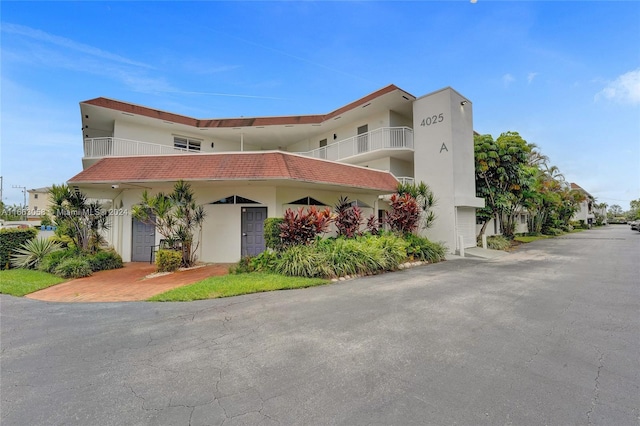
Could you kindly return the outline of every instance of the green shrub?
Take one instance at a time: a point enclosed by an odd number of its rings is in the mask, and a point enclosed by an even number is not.
[[[116,269],[123,267],[123,262],[121,256],[112,249],[99,251],[92,255],[87,256],[87,259],[91,268],[93,272],[97,271]]]
[[[54,274],[57,267],[62,261],[68,258],[73,257],[78,255],[75,250],[65,249],[60,250],[52,252],[43,257],[38,266],[38,270],[49,273]]]
[[[445,259],[446,250],[443,244],[432,242],[426,238],[418,236],[414,234],[405,234],[404,239],[408,242],[407,255],[415,259],[432,263],[440,262]]]
[[[487,237],[487,248],[495,250],[508,250],[511,246],[511,240],[501,235],[495,235]]]
[[[263,272],[274,272],[275,268],[278,257],[277,253],[271,250],[266,250],[261,253],[255,257],[251,258],[251,265],[254,271]]]
[[[408,243],[403,239],[392,233],[382,233],[379,237],[371,239],[371,243],[380,246],[383,250],[385,261],[385,270],[396,270],[400,264],[406,260]]]
[[[55,269],[55,274],[61,277],[66,278],[79,278],[89,276],[93,273],[87,259],[78,255],[77,257],[70,257],[63,260],[59,264]]]
[[[270,249],[278,251],[283,248],[283,244],[282,239],[280,236],[281,231],[279,226],[284,222],[284,218],[268,218],[264,220],[264,234],[265,246]]]
[[[553,228],[551,227],[546,229],[542,232],[546,235],[555,236],[561,235],[565,232],[563,230],[558,228]],[[587,229],[584,227],[582,227],[582,229]]]
[[[61,250],[61,246],[49,239],[41,238],[34,238],[24,243],[16,250],[12,256],[11,263],[12,266],[18,268],[33,269],[37,268],[44,257],[49,254]]]
[[[331,276],[342,276],[358,274],[369,274],[384,270],[386,269],[386,257],[383,248],[370,242],[376,238],[369,236],[353,239],[342,237],[323,241],[318,247],[323,253],[326,259],[326,263],[331,272]]]
[[[18,248],[27,242],[33,239],[37,234],[37,230],[33,228],[9,228],[9,229],[0,229],[0,269],[9,269],[11,265],[11,258]]]
[[[328,266],[324,257],[318,250],[316,244],[310,245],[295,245],[288,248],[281,253],[275,265],[275,271],[281,274],[290,276],[311,277],[326,277],[331,275],[331,271]]]
[[[156,257],[156,264],[158,272],[172,272],[177,270],[180,266],[182,262],[182,254],[180,251],[170,250],[158,250]]]
[[[249,256],[245,256],[240,259],[237,264],[230,267],[228,272],[231,274],[237,274],[254,272],[255,270],[252,264],[252,258]]]

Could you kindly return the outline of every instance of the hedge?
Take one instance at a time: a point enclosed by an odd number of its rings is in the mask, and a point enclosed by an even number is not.
[[[0,269],[10,269],[10,262],[12,254],[23,244],[37,236],[37,230],[33,228],[9,228],[0,230]]]

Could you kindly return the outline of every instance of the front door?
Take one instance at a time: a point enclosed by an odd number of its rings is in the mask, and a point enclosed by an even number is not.
[[[267,207],[242,207],[241,226],[242,233],[241,238],[241,254],[243,257],[248,256],[255,256],[261,253],[265,250],[264,233],[264,221],[267,216]]]
[[[137,262],[148,262],[153,260],[153,254],[152,249],[155,244],[155,226],[151,224],[146,224],[136,219],[133,219],[132,224],[132,261]]]

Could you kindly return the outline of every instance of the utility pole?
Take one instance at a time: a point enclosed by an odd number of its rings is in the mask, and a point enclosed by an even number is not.
[[[27,188],[23,186],[16,185],[12,185],[12,188],[21,189],[21,191],[23,194],[23,203],[22,210],[25,214],[24,215],[25,221],[26,219],[26,211],[27,207],[26,200]]]

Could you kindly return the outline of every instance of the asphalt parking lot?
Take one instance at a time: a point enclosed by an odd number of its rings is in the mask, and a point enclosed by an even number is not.
[[[640,416],[640,234],[624,226],[611,226],[521,246],[516,252],[496,260],[461,259],[314,288],[187,303],[51,303],[0,295],[0,424],[4,425],[137,425],[332,424],[587,425],[639,425]]]

